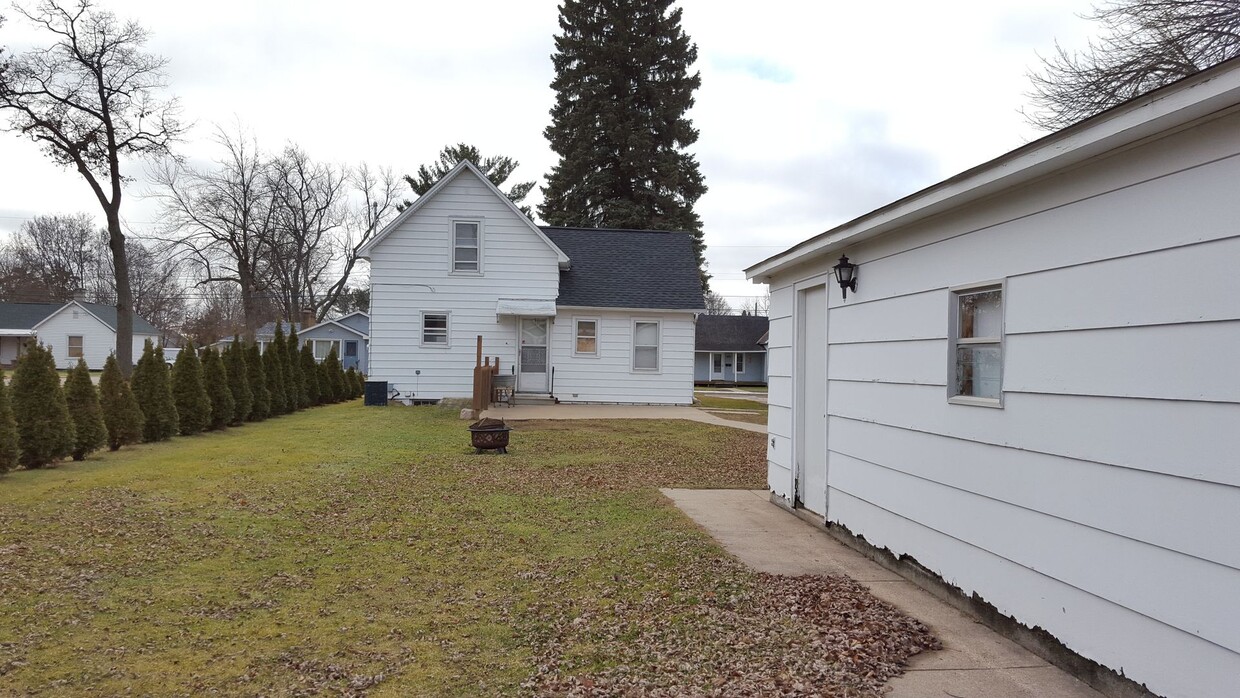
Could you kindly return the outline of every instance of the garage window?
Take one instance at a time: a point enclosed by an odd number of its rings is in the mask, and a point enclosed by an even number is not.
[[[950,360],[949,401],[954,403],[996,407],[1001,406],[1002,393],[1003,337],[1003,306],[1004,286],[1002,282],[990,283],[951,289],[951,353]]]

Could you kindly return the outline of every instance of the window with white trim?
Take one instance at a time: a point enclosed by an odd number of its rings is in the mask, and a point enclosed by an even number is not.
[[[84,346],[83,336],[68,336],[67,341],[68,358],[83,358]]]
[[[660,335],[660,323],[656,321],[635,321],[633,333],[633,370],[638,371],[659,371]]]
[[[951,374],[949,384],[949,400],[964,404],[1001,405],[1002,392],[1003,331],[1003,283],[999,282],[982,285],[951,289]]]
[[[452,248],[452,272],[481,273],[481,258],[480,254],[481,244],[481,224],[477,221],[453,221],[452,226],[453,243]]]
[[[738,374],[744,373],[745,369],[745,354],[738,353],[736,354],[735,367],[735,373]]]
[[[438,346],[445,347],[449,346],[449,314],[443,313],[422,312],[422,346]]]
[[[326,340],[314,339],[313,342],[313,351],[315,359],[320,362],[326,359],[329,355],[332,349],[336,349],[337,357],[340,357],[340,348],[338,340]]]
[[[593,356],[598,355],[598,321],[594,319],[576,319],[574,323],[575,332],[574,354]]]

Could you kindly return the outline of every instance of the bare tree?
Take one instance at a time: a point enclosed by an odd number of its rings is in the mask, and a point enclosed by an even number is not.
[[[1054,56],[1043,58],[1040,71],[1031,72],[1033,109],[1025,112],[1026,119],[1036,127],[1056,131],[1140,95],[1240,55],[1240,0],[1114,0],[1097,6],[1088,17],[1102,24],[1102,35],[1081,52],[1070,52],[1057,44]]]
[[[728,315],[732,313],[732,309],[726,298],[714,291],[707,291],[704,297],[707,315]]]
[[[202,270],[200,287],[223,282],[237,285],[244,321],[243,333],[250,338],[261,323],[260,313],[267,280],[268,247],[275,235],[275,211],[268,163],[252,138],[240,133],[234,137],[219,128],[215,137],[226,153],[214,169],[199,171],[174,161],[167,161],[152,169],[150,176],[155,185],[152,195],[159,200],[163,222],[163,239],[178,249]]]
[[[163,330],[169,331],[180,327],[186,318],[188,303],[184,281],[185,271],[183,262],[160,246],[148,245],[130,236],[126,241],[126,246],[135,313]],[[99,256],[101,263],[98,268],[96,285],[92,295],[97,302],[113,303],[116,295],[115,279],[111,273],[110,250],[105,244],[100,247]]]
[[[96,242],[98,238],[97,228],[91,217],[85,213],[68,216],[38,216],[22,224],[0,255],[0,299],[12,302],[66,302],[80,292],[86,292],[96,276],[100,260]]]
[[[95,9],[89,0],[63,7],[54,0],[43,0],[32,11],[17,6],[16,12],[53,36],[53,45],[14,56],[0,74],[0,110],[10,113],[10,129],[34,140],[55,163],[76,169],[88,183],[105,213],[117,293],[116,358],[126,376],[132,369],[132,322],[133,298],[121,220],[122,186],[121,159],[130,156],[169,156],[171,143],[183,133],[177,99],[161,99],[159,95],[167,86],[164,71],[166,59],[142,51],[149,35],[137,22],[118,20],[112,13]]]
[[[368,310],[370,292],[368,280],[364,286],[350,287],[356,280],[356,268],[361,248],[367,243],[401,210],[402,204],[399,188],[400,179],[389,169],[373,170],[363,162],[351,175],[355,201],[348,214],[343,235],[338,241],[338,253],[341,259],[339,272],[335,280],[322,295],[315,316],[321,321],[331,309]]]
[[[770,305],[770,295],[769,290],[763,295],[753,298],[742,306],[741,311],[748,314],[758,316],[765,316],[769,315]]]

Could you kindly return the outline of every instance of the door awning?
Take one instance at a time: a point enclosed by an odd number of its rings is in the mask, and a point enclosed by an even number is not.
[[[527,299],[513,299],[499,298],[497,304],[497,315],[536,317],[554,317],[556,313],[556,305],[554,300]]]

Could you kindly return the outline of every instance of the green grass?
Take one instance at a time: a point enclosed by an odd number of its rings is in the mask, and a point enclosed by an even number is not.
[[[735,597],[758,583],[658,494],[657,486],[761,487],[766,476],[762,435],[688,422],[569,422],[518,424],[508,456],[473,456],[462,421],[438,408],[364,408],[356,401],[217,433],[136,447],[47,470],[13,472],[0,479],[0,694],[298,694],[365,692],[375,695],[496,695],[538,690],[539,675],[575,675],[616,665],[616,647],[633,639],[608,635],[612,620],[637,608],[671,627],[692,629],[700,600]]]
[[[722,397],[713,395],[707,395],[700,392],[695,392],[696,401],[695,406],[710,409],[756,410],[766,414],[769,405],[761,402],[739,398]]]

